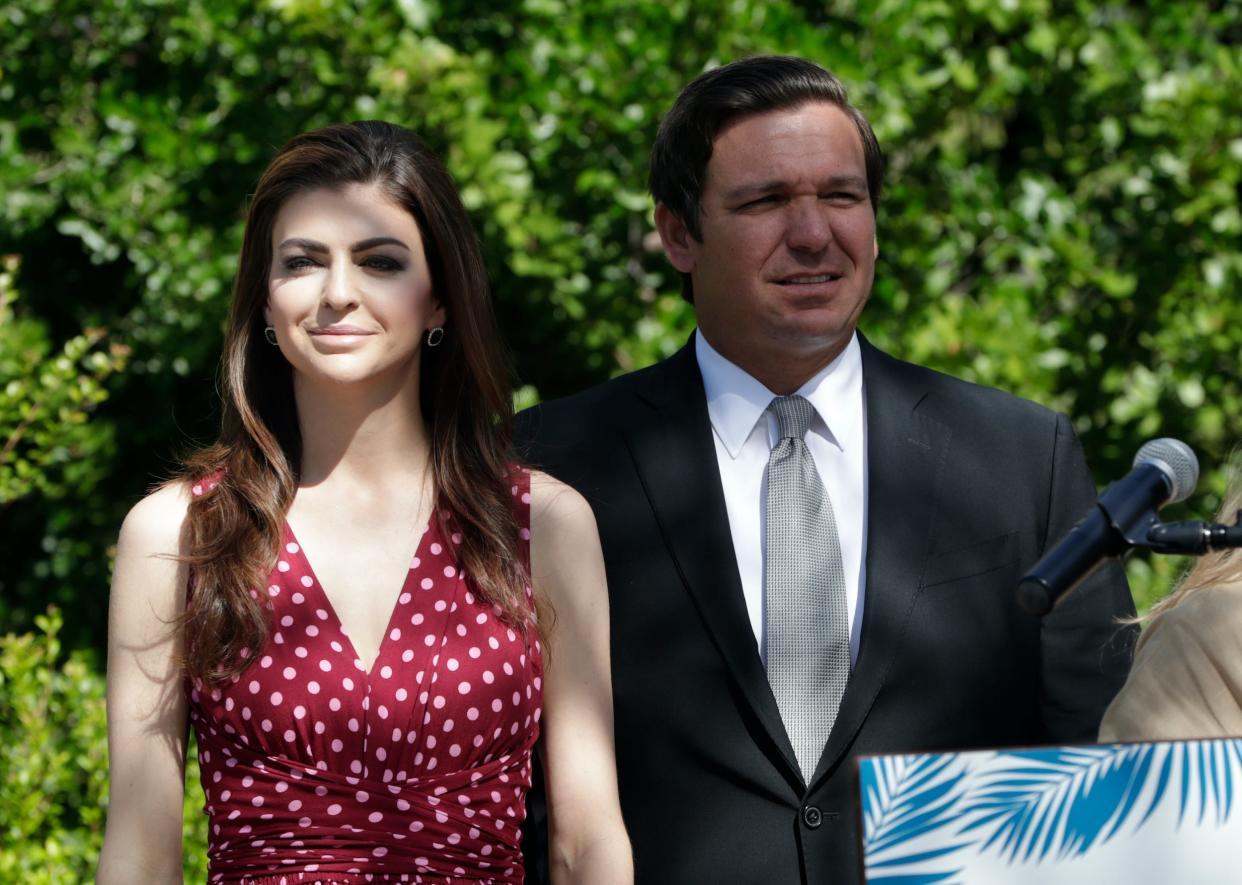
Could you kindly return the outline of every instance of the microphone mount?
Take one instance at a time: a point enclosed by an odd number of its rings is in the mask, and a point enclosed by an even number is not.
[[[1232,525],[1193,520],[1165,523],[1156,522],[1149,529],[1143,542],[1133,545],[1144,547],[1160,554],[1201,555],[1210,551],[1242,547],[1242,510],[1239,510]]]

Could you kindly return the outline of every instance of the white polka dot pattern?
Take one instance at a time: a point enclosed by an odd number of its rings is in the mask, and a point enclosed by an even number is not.
[[[280,558],[267,581],[273,621],[267,645],[243,675],[222,686],[191,686],[190,703],[210,821],[209,881],[251,883],[476,882],[515,883],[524,880],[519,837],[542,703],[542,657],[533,627],[527,636],[500,618],[498,609],[477,597],[471,580],[459,570],[454,551],[461,538],[447,518],[444,538],[433,519],[419,546],[370,673],[364,670],[291,530],[286,527]],[[529,539],[529,473],[518,472],[512,488],[520,521],[524,557]]]

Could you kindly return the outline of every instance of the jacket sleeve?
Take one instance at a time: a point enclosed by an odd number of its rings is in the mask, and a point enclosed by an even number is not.
[[[1043,619],[1040,637],[1040,715],[1047,739],[1053,742],[1094,741],[1103,714],[1129,673],[1137,627],[1123,623],[1135,610],[1121,561],[1111,559],[1057,604]],[[1078,440],[1066,416],[1058,414],[1049,495],[1047,526],[1041,554],[1052,548],[1093,505],[1097,495]]]

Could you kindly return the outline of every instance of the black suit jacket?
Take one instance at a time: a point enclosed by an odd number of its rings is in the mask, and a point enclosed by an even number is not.
[[[731,539],[702,382],[692,344],[661,364],[524,413],[519,426],[529,460],[582,492],[598,519],[609,584],[619,783],[639,883],[845,883],[859,880],[856,755],[927,751],[1094,740],[1101,715],[1127,675],[1131,630],[1119,630],[1114,619],[1134,611],[1120,566],[1109,565],[1043,619],[1022,612],[1014,601],[1019,576],[1090,507],[1096,492],[1068,419],[1028,402],[891,358],[862,341],[869,480],[866,580],[859,653],[833,730],[810,785],[804,785],[765,673],[747,615]]]

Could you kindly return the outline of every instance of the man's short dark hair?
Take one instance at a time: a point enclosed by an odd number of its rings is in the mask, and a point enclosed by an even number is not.
[[[812,61],[792,56],[758,56],[741,59],[699,75],[684,88],[660,125],[651,154],[649,188],[656,203],[662,203],[681,219],[692,236],[701,243],[700,204],[707,167],[716,137],[726,126],[740,118],[772,111],[794,109],[811,102],[827,102],[840,108],[851,119],[859,133],[863,149],[869,196],[874,211],[878,205],[884,170],[883,157],[872,128],[862,113],[849,103],[845,87],[832,73]],[[685,296],[692,301],[688,275],[683,275]]]

